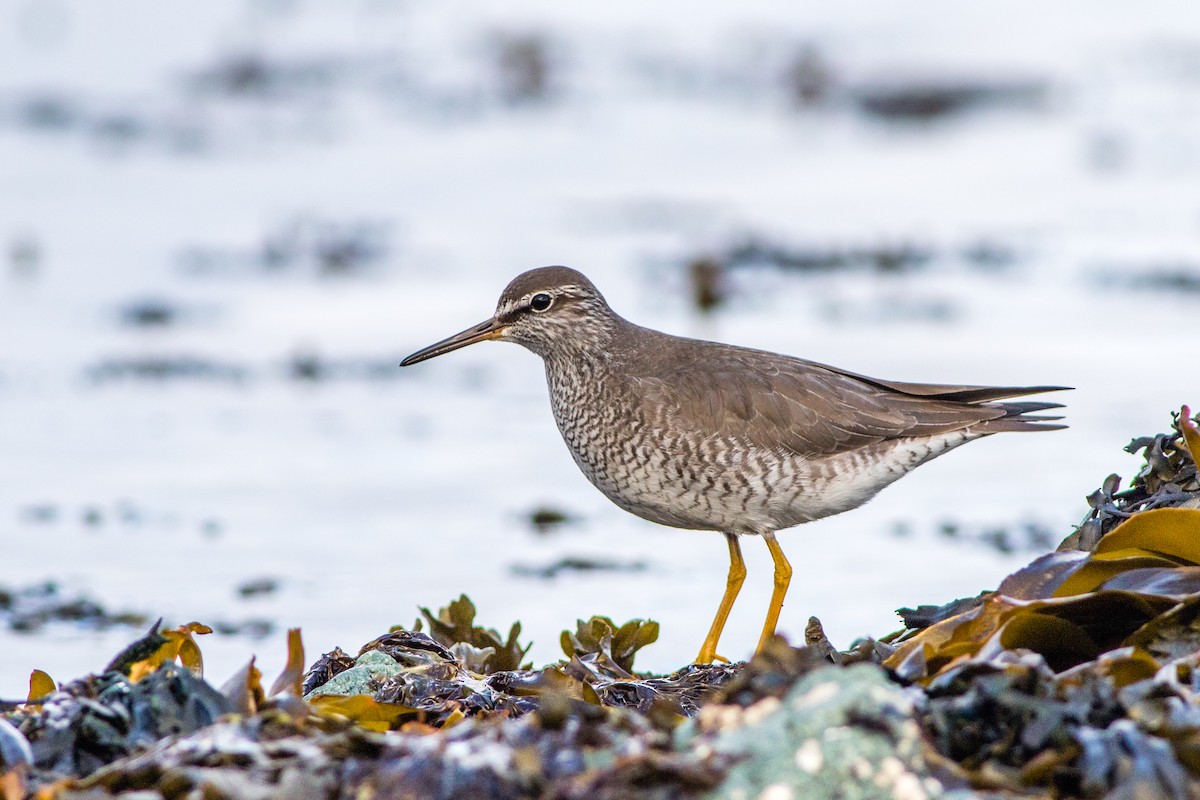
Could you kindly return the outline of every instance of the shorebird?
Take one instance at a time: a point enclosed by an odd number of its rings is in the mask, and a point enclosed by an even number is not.
[[[1043,431],[1066,427],[1052,422],[1062,417],[1030,417],[1032,413],[1063,406],[1054,402],[995,402],[1069,387],[1053,386],[1003,387],[909,383],[878,379],[787,355],[671,335],[634,324],[615,313],[591,281],[577,270],[558,266],[526,271],[508,283],[490,319],[410,355],[400,366],[411,365],[487,339],[518,343],[543,358],[554,419],[575,461],[589,481],[618,506],[647,520],[678,528],[721,532],[727,539],[730,563],[725,590],[696,662],[717,661],[718,641],[746,574],[738,537],[752,535],[764,539],[774,562],[774,589],[758,646],[760,651],[774,634],[793,571],[776,538],[776,532],[858,507],[914,468],[965,443],[999,432]]]

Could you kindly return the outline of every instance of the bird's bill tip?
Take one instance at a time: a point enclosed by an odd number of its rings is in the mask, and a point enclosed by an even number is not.
[[[496,339],[503,336],[507,326],[493,318],[424,348],[410,355],[399,363],[401,367],[412,365],[456,350],[481,341]]]

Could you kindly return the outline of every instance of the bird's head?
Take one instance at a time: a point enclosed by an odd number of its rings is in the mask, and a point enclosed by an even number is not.
[[[498,339],[517,343],[544,357],[605,345],[615,318],[602,295],[585,275],[568,267],[552,266],[526,271],[511,281],[501,294],[494,314],[490,319],[412,354],[401,362],[401,366],[411,365],[481,341]]]

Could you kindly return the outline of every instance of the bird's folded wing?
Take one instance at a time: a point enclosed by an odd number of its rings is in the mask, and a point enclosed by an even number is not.
[[[1005,408],[973,404],[979,400],[1020,393],[988,387],[941,386],[886,383],[803,360],[753,350],[704,348],[651,377],[635,379],[646,406],[668,416],[670,425],[691,430],[700,437],[715,435],[766,449],[817,458],[852,450],[888,439],[943,433],[1006,416]],[[967,393],[966,403],[954,394]]]

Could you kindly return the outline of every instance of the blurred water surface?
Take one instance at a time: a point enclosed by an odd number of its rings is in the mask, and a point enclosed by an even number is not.
[[[591,613],[659,619],[664,635],[639,664],[664,671],[685,663],[699,644],[723,586],[726,550],[719,536],[663,529],[612,508],[576,471],[552,424],[538,360],[516,347],[482,346],[400,372],[400,356],[488,316],[506,280],[527,267],[561,262],[587,271],[621,314],[653,327],[801,355],[881,377],[938,382],[1070,384],[1069,432],[993,438],[928,465],[859,511],[789,531],[780,538],[798,571],[780,627],[795,639],[816,614],[837,644],[897,627],[892,608],[977,593],[1029,558],[1021,531],[1064,537],[1100,479],[1137,463],[1119,450],[1132,436],[1164,430],[1169,410],[1200,398],[1186,354],[1200,303],[1200,13],[1190,3],[1026,2],[990,8],[943,1],[912,7],[878,2],[804,8],[782,3],[613,3],[240,0],[187,3],[8,0],[0,9],[0,586],[15,590],[48,581],[116,610],[223,624],[204,646],[210,674],[221,681],[255,650],[268,672],[283,663],[283,629],[302,626],[311,653],[358,644],[465,590],[493,626],[521,618],[538,662],[556,657],[558,630]],[[0,696],[19,696],[33,667],[65,680],[97,668],[137,630],[54,623],[33,634],[0,629]],[[769,595],[770,560],[748,542],[749,579],[723,643],[731,658],[749,654]],[[528,574],[567,557],[640,568]],[[565,512],[572,521],[540,534],[529,519],[538,508]]]

